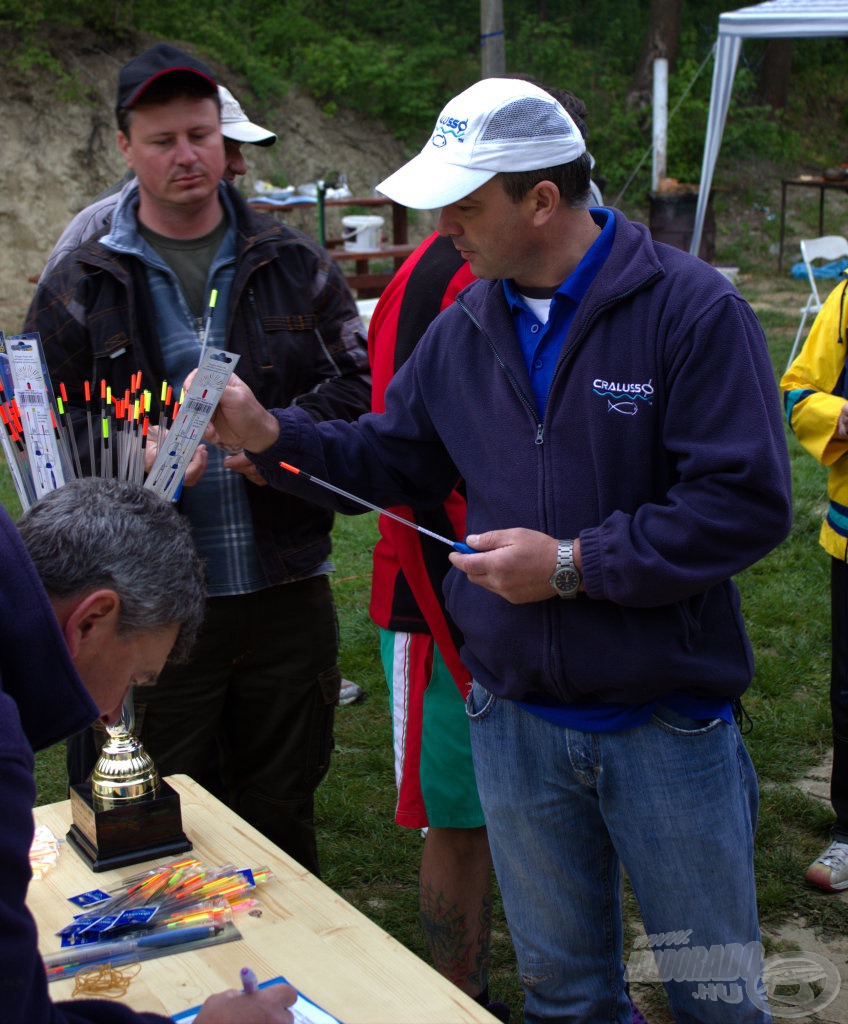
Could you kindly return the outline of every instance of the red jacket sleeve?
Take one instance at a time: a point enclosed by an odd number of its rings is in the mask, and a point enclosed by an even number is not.
[[[402,631],[431,633],[462,694],[466,693],[471,679],[459,656],[460,638],[445,609],[441,583],[450,566],[447,547],[383,516],[379,523],[381,537],[375,548],[370,612],[373,620],[384,628]],[[449,239],[433,233],[409,256],[380,297],[369,324],[368,345],[372,374],[372,410],[383,412],[386,387],[432,321],[475,278]],[[456,489],[441,509],[434,512],[414,511],[408,508],[392,508],[394,512],[451,539],[463,539],[465,534],[465,500]]]

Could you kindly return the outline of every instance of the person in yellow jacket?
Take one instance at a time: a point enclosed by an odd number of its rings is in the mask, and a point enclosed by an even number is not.
[[[836,815],[833,841],[808,869],[805,877],[808,882],[828,892],[848,889],[848,381],[846,359],[848,348],[848,281],[843,281],[831,293],[817,317],[802,350],[786,371],[781,382],[787,419],[799,442],[815,459],[828,468],[828,506],[820,534],[820,544],[831,557],[831,687],[830,693],[834,748],[831,775],[831,802]]]

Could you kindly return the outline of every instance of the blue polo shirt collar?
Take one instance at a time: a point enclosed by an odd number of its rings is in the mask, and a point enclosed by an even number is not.
[[[503,280],[504,292],[511,310],[515,332],[520,347],[539,415],[544,418],[547,398],[563,344],[580,303],[610,252],[614,240],[615,220],[610,211],[602,208],[592,208],[590,212],[594,220],[601,228],[600,234],[571,274],[560,284],[553,296],[547,322],[543,324],[520,294],[513,280]]]

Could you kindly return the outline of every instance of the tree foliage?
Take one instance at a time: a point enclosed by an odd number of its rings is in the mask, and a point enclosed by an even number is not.
[[[444,101],[480,77],[479,3],[444,4],[443,0],[287,0],[272,5],[254,0],[145,0],[144,4],[127,0],[0,0],[0,25],[17,33],[12,59],[20,65],[46,67],[59,76],[63,70],[51,63],[47,26],[78,25],[117,37],[131,29],[191,44],[245,78],[259,101],[271,104],[294,85],[316,97],[329,115],[342,106],[383,121],[414,149],[422,143]],[[651,0],[621,4],[619,0],[509,0],[504,6],[508,71],[529,73],[545,84],[570,89],[585,100],[589,109],[590,147],[610,193],[621,189],[651,142],[650,109],[625,102],[650,32]],[[698,180],[712,73],[708,56],[716,36],[718,14],[728,6],[715,0],[682,5],[676,64],[670,76],[669,109],[687,94],[669,126],[668,174],[681,180]],[[755,88],[764,46],[746,42],[725,135],[723,161],[741,152],[782,159],[800,143],[782,120],[763,103]],[[791,85],[803,79],[805,66],[812,76],[841,72],[845,46],[841,39],[830,46],[814,40],[795,43]],[[651,172],[650,161],[635,185],[643,189]]]

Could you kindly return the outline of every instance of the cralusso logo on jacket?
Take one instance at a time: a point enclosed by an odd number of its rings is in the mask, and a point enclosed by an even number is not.
[[[635,416],[638,412],[641,405],[651,405],[655,389],[651,380],[644,382],[611,381],[596,377],[592,385],[594,394],[606,400],[606,410],[608,414],[627,416]]]

